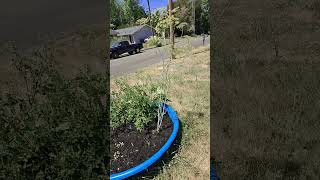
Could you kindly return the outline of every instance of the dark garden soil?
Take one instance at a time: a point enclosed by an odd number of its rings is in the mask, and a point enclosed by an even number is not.
[[[168,139],[172,132],[173,128],[172,122],[167,114],[164,117],[161,130],[158,132],[156,132],[157,121],[155,120],[151,122],[146,126],[144,131],[139,131],[135,128],[133,124],[128,124],[111,131],[111,153],[110,170],[111,174],[118,173],[133,167],[145,161],[159,150],[165,143]]]

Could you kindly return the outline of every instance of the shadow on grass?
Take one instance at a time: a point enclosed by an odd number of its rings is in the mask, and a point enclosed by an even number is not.
[[[143,48],[143,51],[154,49],[166,46],[168,45],[163,45],[161,46],[157,46],[145,48]]]
[[[182,126],[180,119],[179,121],[179,130],[175,140],[174,141],[170,147],[162,157],[147,169],[136,175],[129,178],[127,178],[131,180],[144,179],[152,179],[158,175],[161,171],[165,165],[169,164],[173,159],[173,158],[177,153],[181,144],[181,142],[183,131],[183,124]]]

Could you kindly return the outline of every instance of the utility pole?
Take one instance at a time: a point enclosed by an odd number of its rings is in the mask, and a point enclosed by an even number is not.
[[[171,21],[170,26],[170,34],[171,48],[172,52],[171,53],[171,58],[174,58],[173,49],[174,51],[174,23],[175,22]],[[172,14],[173,6],[173,2],[172,0],[168,0],[169,8],[169,17],[172,17],[173,12]]]
[[[195,0],[191,0],[192,11],[191,28],[192,32],[195,33]]]
[[[152,27],[152,33],[154,37],[154,30],[152,26],[152,22],[151,15],[152,17],[150,5],[150,0],[147,0],[149,13],[149,22],[151,29]]]

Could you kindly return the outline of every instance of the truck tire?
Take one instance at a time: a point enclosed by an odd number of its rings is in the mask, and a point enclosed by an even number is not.
[[[134,51],[130,51],[129,54],[129,55],[133,55],[134,53]]]
[[[115,59],[119,57],[119,54],[115,52],[114,54],[113,52],[112,58]]]

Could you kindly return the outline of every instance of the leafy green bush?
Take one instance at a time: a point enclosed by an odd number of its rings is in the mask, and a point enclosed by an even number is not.
[[[8,88],[6,92],[2,92],[0,98],[0,122],[1,126],[0,133],[0,179],[94,179],[105,178],[107,163],[107,145],[108,121],[107,94],[108,76],[104,74],[95,74],[86,69],[79,73],[77,77],[71,79],[67,79],[59,73],[55,64],[54,59],[55,50],[51,48],[45,47],[37,50],[30,55],[26,55],[18,52],[16,48],[12,47],[10,49],[14,67],[20,74],[25,84],[23,93],[16,93]]]
[[[161,47],[162,45],[161,38],[157,37],[158,36],[154,36],[152,37],[147,41],[146,46],[147,47],[153,47],[151,46]]]
[[[145,125],[152,121],[156,119],[157,115],[157,109],[159,104],[158,104],[160,96],[164,96],[158,87],[154,85],[147,85],[149,86],[141,85],[135,85],[131,86],[121,81],[117,81],[118,90],[111,93],[111,128],[116,128],[122,125],[129,123],[133,123],[138,130],[142,131]]]

